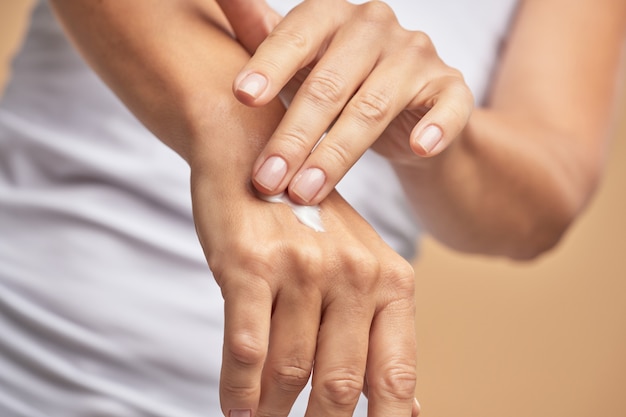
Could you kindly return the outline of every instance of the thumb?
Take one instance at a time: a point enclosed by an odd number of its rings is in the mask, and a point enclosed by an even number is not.
[[[216,0],[232,27],[239,42],[252,54],[260,44],[280,21],[283,18],[267,4],[265,0]]]

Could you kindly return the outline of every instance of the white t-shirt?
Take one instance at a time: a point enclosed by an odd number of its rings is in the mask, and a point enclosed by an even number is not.
[[[45,2],[37,4],[25,44],[13,64],[13,75],[0,104],[0,417],[144,416],[191,417],[220,414],[217,391],[222,345],[222,297],[208,269],[196,237],[191,216],[187,164],[151,135],[95,76],[68,43]],[[514,7],[515,0],[440,0],[436,1],[389,0],[404,27],[423,30],[430,35],[444,60],[462,71],[479,101],[484,96]],[[340,191],[399,253],[411,258],[418,230],[393,172],[383,159],[369,152],[340,184]],[[274,1],[274,6],[284,13],[299,1]],[[299,401],[292,415],[303,415],[305,401]]]

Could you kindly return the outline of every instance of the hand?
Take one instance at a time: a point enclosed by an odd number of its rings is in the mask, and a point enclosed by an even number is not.
[[[290,12],[283,20],[262,1],[221,0],[220,4],[242,44],[254,55],[236,78],[234,84],[235,95],[243,103],[252,106],[263,106],[278,94],[298,72],[302,85],[297,92],[284,118],[253,166],[253,182],[258,191],[268,194],[275,194],[287,188],[291,199],[302,204],[316,204],[323,200],[367,148],[372,147],[393,162],[408,164],[419,162],[419,156],[433,156],[444,150],[465,126],[473,107],[473,98],[460,73],[447,65],[439,58],[431,41],[424,33],[405,30],[399,24],[390,8],[382,2],[373,2],[357,5],[335,0],[306,0]],[[315,147],[319,139],[330,127],[327,136]]]
[[[317,232],[298,222],[286,205],[267,203],[257,198],[251,189],[240,192],[237,187],[217,186],[209,178],[211,174],[192,167],[192,197],[197,230],[208,261],[225,300],[225,334],[220,393],[224,415],[233,417],[266,416],[286,416],[313,370],[312,390],[307,415],[351,416],[362,389],[367,384],[370,417],[394,415],[416,416],[419,411],[414,398],[416,364],[414,286],[414,274],[410,265],[385,244],[369,225],[334,191],[321,205],[321,216],[326,232]]]

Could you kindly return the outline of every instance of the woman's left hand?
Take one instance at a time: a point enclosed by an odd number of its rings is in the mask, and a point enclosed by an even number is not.
[[[250,106],[263,106],[276,97],[284,90],[296,91],[287,113],[254,164],[252,175],[254,185],[262,193],[272,195],[287,189],[291,198],[301,204],[316,204],[325,198],[350,168],[369,147],[396,163],[409,164],[419,162],[420,157],[434,156],[445,149],[463,129],[473,109],[473,97],[460,72],[446,65],[438,55],[429,37],[422,32],[407,30],[401,27],[390,7],[383,2],[375,1],[357,5],[341,0],[305,0],[282,19],[264,1],[218,0],[240,41],[253,55],[234,81],[235,96],[243,103]],[[325,139],[315,146],[326,131]]]

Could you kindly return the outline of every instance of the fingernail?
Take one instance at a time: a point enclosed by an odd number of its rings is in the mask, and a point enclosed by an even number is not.
[[[419,402],[416,397],[415,399],[414,397],[413,412],[413,417],[415,417],[420,414],[421,408],[421,407]]]
[[[251,410],[249,409],[231,409],[229,412],[229,417],[251,417]]]
[[[246,94],[255,99],[259,97],[266,88],[268,83],[267,78],[260,74],[256,73],[250,73],[244,78],[239,83],[237,89],[238,91]]]
[[[276,156],[270,156],[261,166],[254,177],[256,182],[268,190],[271,191],[275,190],[280,184],[287,172],[287,164],[283,158]]]
[[[441,140],[443,136],[443,132],[438,126],[434,125],[430,125],[421,131],[418,136],[417,141],[420,146],[427,153],[431,152]]]
[[[309,168],[297,177],[291,190],[295,194],[303,200],[303,201],[308,202],[318,193],[324,184],[326,177],[323,171],[318,168]]]

